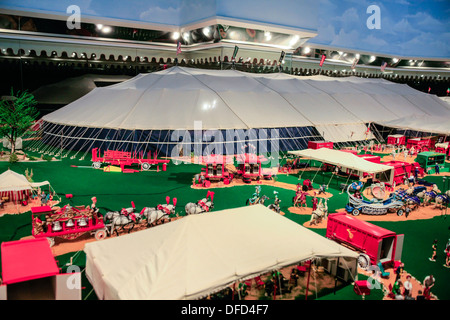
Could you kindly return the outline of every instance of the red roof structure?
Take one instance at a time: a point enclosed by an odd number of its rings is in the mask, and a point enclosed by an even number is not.
[[[34,239],[5,242],[1,244],[2,270],[2,275],[3,283],[8,285],[11,284],[26,281],[53,276],[59,274],[59,269],[53,255],[48,242],[44,237],[40,239]]]

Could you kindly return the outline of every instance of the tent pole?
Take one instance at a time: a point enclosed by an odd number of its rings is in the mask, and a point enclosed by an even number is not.
[[[311,274],[312,262],[310,259],[309,262],[310,260],[308,274],[307,285],[305,295],[305,300],[307,300],[309,288],[310,276]]]
[[[235,287],[235,281],[233,284],[232,296],[232,300],[234,301]]]
[[[275,279],[274,284],[274,289],[273,296],[273,300],[276,300],[276,296],[277,284]]]

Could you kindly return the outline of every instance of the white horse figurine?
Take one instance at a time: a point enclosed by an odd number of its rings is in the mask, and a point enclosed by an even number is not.
[[[209,191],[208,192],[205,199],[204,198],[200,200],[196,203],[191,202],[186,204],[185,209],[186,214],[189,215],[194,214],[198,214],[211,211],[214,207],[213,196],[214,198],[214,193]]]
[[[109,235],[111,235],[115,232],[118,237],[118,229],[123,230],[125,226],[131,225],[131,227],[128,231],[130,234],[136,223],[140,223],[141,217],[140,215],[136,213],[128,208],[121,211],[123,212],[115,211],[111,211],[106,213],[103,218],[105,225],[107,221],[110,221]]]
[[[428,192],[424,192],[423,199],[423,205],[425,206],[431,203],[431,200],[435,199],[438,194],[442,192],[438,189],[438,188],[436,184],[433,184],[433,186],[432,190]]]
[[[435,204],[434,208],[439,207],[439,209],[443,209],[448,203],[450,200],[450,190],[447,190],[444,194],[440,194],[435,197]]]
[[[159,205],[155,207],[144,207],[140,214],[146,218],[148,227],[161,223],[165,222],[166,218],[171,217],[169,216],[175,214],[177,198],[173,198],[173,204],[170,204],[170,198],[166,197],[167,204]]]
[[[322,219],[327,219],[328,212],[327,199],[324,200],[324,203],[322,203],[322,199],[320,199],[317,209],[312,212],[310,221],[310,225],[314,224],[315,225],[316,225],[321,222]]]

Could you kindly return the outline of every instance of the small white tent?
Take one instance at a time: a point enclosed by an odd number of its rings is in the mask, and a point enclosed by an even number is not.
[[[36,183],[29,182],[25,176],[23,176],[9,169],[0,175],[0,195],[3,197],[9,197],[12,201],[16,201],[24,199],[24,194],[29,195],[30,191],[34,188],[40,187],[45,185],[49,185],[49,182],[47,181]]]
[[[392,184],[394,169],[393,167],[382,164],[371,162],[361,158],[351,153],[325,148],[318,149],[310,149],[287,152],[296,156],[298,156],[313,159],[321,162],[338,166],[356,171],[361,175],[364,173],[373,174],[380,173],[383,174],[384,172],[387,179]]]
[[[238,280],[252,277],[303,261],[315,258],[345,257],[355,262],[348,265],[352,277],[356,274],[356,261],[358,254],[280,215],[261,205],[250,206],[184,217],[176,221],[131,234],[86,244],[86,276],[91,283],[99,299],[166,300],[197,299],[222,289]]]

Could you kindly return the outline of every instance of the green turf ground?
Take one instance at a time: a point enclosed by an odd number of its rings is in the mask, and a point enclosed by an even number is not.
[[[91,196],[96,196],[98,200],[97,204],[102,214],[109,210],[119,210],[124,207],[129,207],[133,200],[138,210],[145,206],[154,206],[165,201],[166,196],[176,197],[180,215],[184,215],[184,205],[188,202],[194,202],[204,197],[207,191],[191,189],[193,175],[200,172],[202,166],[189,164],[175,165],[171,163],[165,172],[107,173],[89,168],[75,168],[70,165],[91,166],[90,160],[81,161],[66,158],[61,161],[46,162],[0,163],[0,173],[9,168],[21,174],[32,168],[34,174],[33,180],[37,182],[47,180],[62,198],[62,205],[69,203],[73,205],[91,205]],[[450,237],[450,219],[444,215],[433,219],[399,222],[381,222],[376,224],[396,232],[405,234],[405,241],[403,255],[406,270],[421,281],[430,273],[435,274],[436,284],[433,293],[443,300],[450,299],[450,291],[446,288],[450,280],[450,270],[441,266],[444,262],[443,250],[445,244]],[[31,235],[31,221],[30,212],[18,215],[6,215],[0,218],[0,242],[15,240]],[[242,206],[255,190],[255,185],[228,188],[212,189],[215,193],[214,197],[215,211]],[[345,184],[347,179],[341,178],[337,180],[328,173],[318,173],[314,180],[316,188],[319,184],[329,184],[328,192],[334,194],[328,204],[330,213],[345,206],[347,199],[346,193],[338,189],[341,182]],[[281,201],[281,210],[286,213],[286,217],[300,224],[309,220],[309,216],[291,214],[288,209],[291,205],[295,191],[262,185],[262,193],[270,197],[266,204],[273,203],[273,191],[278,191]],[[340,289],[336,293],[330,292],[319,295],[319,299],[359,300],[362,298],[354,294],[351,285]],[[438,261],[434,263],[427,260],[431,253],[431,244],[434,239],[438,239]],[[298,175],[278,175],[278,181],[295,184],[299,182]],[[95,299],[95,293],[91,292],[92,287],[84,277],[83,284],[86,288],[83,292],[83,298]],[[76,253],[72,253],[57,257],[60,267],[64,265]],[[76,257],[75,264],[84,268],[85,254],[81,251]],[[429,177],[430,181],[437,183],[439,188],[443,187],[442,177]],[[302,175],[302,180],[307,178],[312,179],[316,172],[307,172]],[[382,299],[382,292],[374,292],[369,299]],[[325,236],[325,229],[311,229],[319,234]],[[74,197],[69,201],[63,195],[71,193]]]

